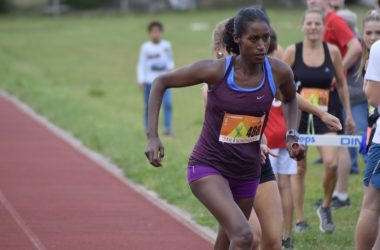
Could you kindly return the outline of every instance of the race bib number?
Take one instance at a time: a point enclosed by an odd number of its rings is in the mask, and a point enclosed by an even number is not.
[[[305,98],[307,101],[316,106],[320,108],[324,111],[327,111],[328,109],[329,95],[329,90],[325,89],[311,88],[303,88],[301,91],[301,96]]]
[[[261,136],[263,126],[265,118],[265,114],[260,117],[249,116],[229,114],[227,112],[224,116],[223,123],[221,129],[219,140],[221,142],[235,144],[249,143],[259,141]]]

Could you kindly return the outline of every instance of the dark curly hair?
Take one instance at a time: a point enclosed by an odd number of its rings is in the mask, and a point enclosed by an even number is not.
[[[269,55],[271,55],[273,52],[277,50],[278,45],[277,40],[277,35],[274,29],[270,26],[270,42],[269,47],[267,53]]]
[[[262,21],[266,23],[270,26],[270,23],[268,18],[264,11],[257,7],[247,7],[249,8],[244,8],[239,11],[236,17],[229,19],[225,26],[225,30],[223,36],[223,41],[226,46],[226,50],[230,53],[233,53],[239,56],[240,52],[239,46],[234,40],[234,36],[241,37],[246,31],[248,23],[256,21]]]

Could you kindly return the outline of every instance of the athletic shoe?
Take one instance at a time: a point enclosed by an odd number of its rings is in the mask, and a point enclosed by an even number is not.
[[[321,205],[317,210],[317,214],[320,220],[320,231],[324,232],[325,233],[333,233],[335,230],[335,225],[332,219],[331,208],[329,207],[323,208]]]
[[[332,208],[337,209],[347,207],[351,207],[350,197],[345,200],[341,200],[337,197],[335,195],[332,199],[331,206]]]
[[[283,238],[282,240],[282,249],[293,249],[293,241],[291,237],[288,237],[288,238],[284,240]]]
[[[309,226],[307,222],[305,221],[301,221],[297,223],[296,222],[294,229],[294,231],[298,233],[302,233],[308,230],[309,230]]]

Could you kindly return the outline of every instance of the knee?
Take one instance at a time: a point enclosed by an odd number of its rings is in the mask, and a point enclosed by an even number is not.
[[[252,230],[248,223],[247,224],[238,228],[233,234],[230,240],[234,242],[237,246],[252,247],[254,237],[253,234]]]
[[[337,171],[338,166],[337,161],[336,161],[332,159],[327,159],[325,160],[324,161],[324,165],[327,171],[332,173],[336,173]]]
[[[261,236],[262,238],[261,231],[254,231],[253,236],[253,248],[254,250],[258,249],[256,250],[260,249],[261,241]]]

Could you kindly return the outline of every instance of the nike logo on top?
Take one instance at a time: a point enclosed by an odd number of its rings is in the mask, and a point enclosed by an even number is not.
[[[262,96],[258,97],[257,96],[257,100],[261,100],[265,95]]]

